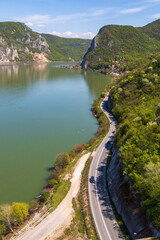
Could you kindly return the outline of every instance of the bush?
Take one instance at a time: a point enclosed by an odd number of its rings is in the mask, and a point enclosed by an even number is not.
[[[50,192],[47,191],[43,193],[42,198],[42,202],[46,202],[50,196]]]
[[[70,158],[68,154],[69,153],[61,153],[59,154],[58,154],[56,158],[55,163],[54,165],[57,170],[59,169],[62,170],[63,169],[69,164]]]
[[[39,205],[39,204],[37,200],[31,200],[33,201],[29,202],[29,213],[33,213],[38,209]]]
[[[73,147],[73,151],[76,153],[81,153],[85,148],[83,144],[81,143],[77,144],[76,143]]]
[[[14,222],[14,223],[20,225],[18,224],[22,224],[27,217],[29,213],[28,212],[28,206],[29,208],[28,204],[24,203],[22,203],[14,202],[12,205],[12,214]]]
[[[56,179],[52,178],[54,179],[50,179],[48,183],[48,184],[50,188],[54,187],[57,183]]]

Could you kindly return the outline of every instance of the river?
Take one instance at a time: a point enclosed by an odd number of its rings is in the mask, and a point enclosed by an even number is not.
[[[106,85],[110,82],[110,78],[100,74],[89,72],[83,73],[79,71],[59,68],[55,67],[55,64],[43,64],[41,65],[30,65],[0,66],[0,204],[8,202],[9,203],[14,201],[27,202],[31,200],[40,193],[46,182],[47,177],[49,176],[48,169],[53,166],[56,154],[70,150],[74,144],[82,142],[87,142],[96,132],[98,125],[96,119],[92,116],[91,109],[92,103],[100,94]]]

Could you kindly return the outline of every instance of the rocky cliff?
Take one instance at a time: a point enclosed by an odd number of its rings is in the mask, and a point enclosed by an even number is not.
[[[122,218],[130,233],[133,239],[138,239],[152,237],[160,237],[160,231],[159,231],[153,227],[153,226],[144,213],[143,213],[141,205],[142,205],[142,200],[140,194],[139,194],[135,191],[133,189],[128,177],[124,172],[124,167],[120,157],[119,156],[119,150],[115,144],[113,145],[112,154],[112,158],[109,167],[108,166],[107,177],[108,185],[110,193],[112,200],[114,203],[119,214]],[[111,112],[112,108],[112,103],[111,98],[108,103],[108,107]]]
[[[98,70],[103,67],[108,68],[114,65],[113,68],[118,64],[119,64],[121,60],[125,59],[125,64],[128,63],[127,67],[132,69],[133,60],[142,59],[147,56],[148,56],[157,51],[160,51],[160,42],[156,36],[160,33],[159,29],[160,29],[160,20],[156,25],[159,25],[159,27],[155,28],[153,23],[149,29],[144,27],[142,28],[138,28],[131,26],[111,25],[107,25],[102,27],[94,39],[93,39],[90,47],[84,56],[83,60],[81,64],[82,68],[89,68]],[[152,28],[152,35],[148,33]],[[120,65],[117,67],[120,68]]]
[[[35,61],[36,62],[61,61],[65,61],[72,60],[81,61],[90,44],[91,41],[87,39],[67,38],[63,38],[55,36],[48,34],[40,34],[33,31],[23,23],[15,22],[1,22],[0,25],[0,64],[15,62],[31,62]]]
[[[34,32],[24,24],[22,23],[17,23],[8,22],[4,23],[0,23],[0,63],[17,62],[21,62],[34,61],[34,57],[35,53],[40,53],[44,55],[47,58],[50,51],[49,49],[49,45],[47,43],[45,38],[39,34],[35,32]]]

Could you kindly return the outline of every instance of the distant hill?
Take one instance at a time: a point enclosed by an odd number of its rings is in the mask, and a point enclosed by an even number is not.
[[[33,62],[31,61],[40,62],[46,62],[56,60],[77,60],[81,61],[85,52],[86,52],[90,44],[91,40],[81,39],[67,39],[54,36],[46,34],[40,34],[33,31],[23,23],[15,22],[0,22],[0,63],[15,62]]]
[[[131,26],[109,25],[102,27],[99,32],[96,36],[92,41],[91,45],[84,57],[82,64],[83,68],[88,68],[97,69],[102,66],[106,68],[113,63],[111,62],[117,60],[125,59],[126,69],[131,70],[132,68],[133,60],[137,60],[141,58],[143,62],[143,58],[159,51],[160,51],[160,41],[158,41],[158,31],[160,37],[160,21],[148,25],[142,28],[136,28]],[[152,32],[152,37],[150,36]],[[123,66],[124,68],[124,63]]]
[[[63,38],[56,36],[48,34],[42,34],[42,35],[46,40],[49,46],[50,51],[51,51],[49,55],[51,60],[67,60],[69,59],[80,60],[78,61],[82,60],[84,55],[89,47],[91,43],[91,40],[86,39],[70,38]]]

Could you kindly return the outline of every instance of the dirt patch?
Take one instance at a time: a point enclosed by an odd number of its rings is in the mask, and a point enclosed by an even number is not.
[[[15,238],[17,240],[33,240],[37,239],[39,240],[43,240],[47,238],[47,240],[51,239],[55,239],[60,234],[64,231],[66,227],[70,225],[74,215],[74,211],[72,205],[72,201],[77,195],[79,191],[80,187],[81,178],[81,174],[86,162],[90,155],[90,153],[87,153],[79,159],[75,166],[75,169],[72,176],[71,181],[71,186],[69,191],[67,195],[64,199],[55,210],[44,219],[43,218],[42,222],[32,229],[30,229],[19,237]]]

